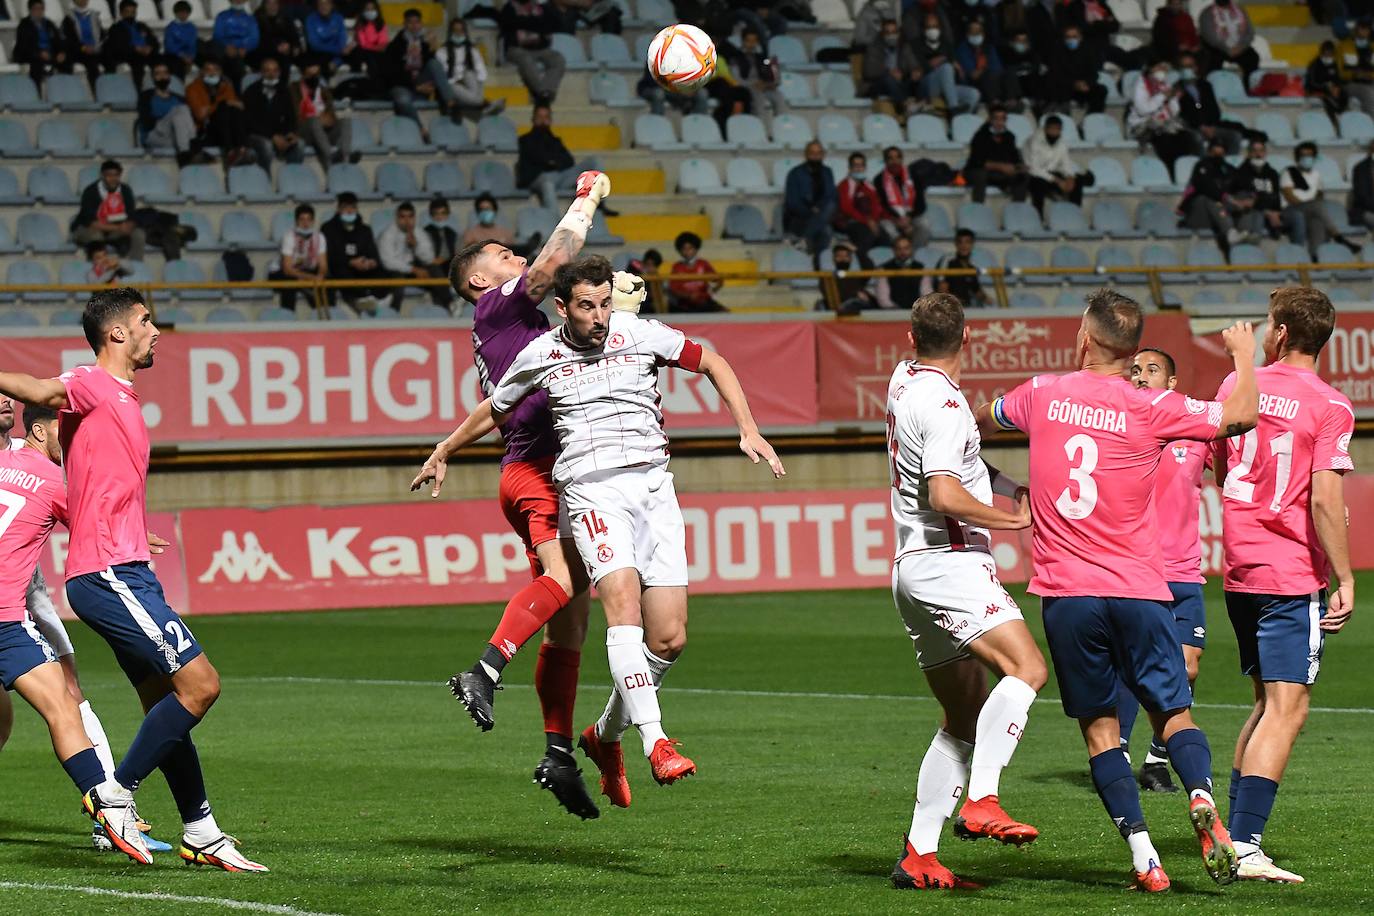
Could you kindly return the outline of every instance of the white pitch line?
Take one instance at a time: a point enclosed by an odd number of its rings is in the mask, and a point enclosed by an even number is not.
[[[665,687],[660,689],[669,693],[698,695],[819,700],[846,700],[908,702],[935,701],[931,696],[856,693],[750,690],[740,689]],[[228,676],[225,681],[242,683],[321,684],[391,687],[444,687],[440,681],[290,676],[254,676],[236,677]],[[1310,713],[1363,714],[1374,714],[1374,708],[1352,707],[1309,707]],[[1253,708],[1251,704],[1194,703],[1192,708],[1219,710],[1234,710],[1247,711]],[[504,689],[532,689],[532,685],[524,684],[504,685]],[[1039,698],[1036,703],[1059,705],[1059,699]]]
[[[275,916],[339,916],[339,914],[322,913],[298,909],[293,906],[205,896],[187,896],[156,892],[143,892],[125,891],[89,886],[4,881],[0,881],[0,888],[6,889],[48,891],[80,894],[90,896],[104,896],[124,899],[212,905],[221,908],[271,914]]]

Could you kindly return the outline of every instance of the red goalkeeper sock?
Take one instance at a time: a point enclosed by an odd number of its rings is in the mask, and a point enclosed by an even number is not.
[[[540,576],[512,597],[506,607],[500,622],[489,642],[490,649],[483,655],[483,661],[492,667],[498,677],[505,665],[528,640],[542,629],[549,619],[568,603],[569,599],[559,584],[549,576]]]
[[[544,730],[549,737],[550,747],[554,745],[554,736],[560,736],[562,740],[558,744],[570,751],[573,732],[573,718],[580,662],[581,651],[546,644],[541,646],[534,676],[535,687],[540,703],[544,721]]]

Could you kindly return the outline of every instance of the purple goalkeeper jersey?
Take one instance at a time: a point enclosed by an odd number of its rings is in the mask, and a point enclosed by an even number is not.
[[[489,396],[526,345],[550,329],[549,320],[526,291],[527,275],[523,274],[497,288],[489,290],[478,299],[474,310],[473,329],[474,359],[484,393]],[[506,448],[501,465],[516,461],[532,461],[558,453],[558,443],[545,391],[539,390],[521,402],[500,428]]]

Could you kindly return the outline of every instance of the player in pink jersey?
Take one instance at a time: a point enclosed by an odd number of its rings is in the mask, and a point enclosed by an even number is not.
[[[268,870],[239,854],[234,840],[220,830],[210,809],[197,751],[189,735],[219,696],[219,676],[188,627],[168,604],[152,568],[146,521],[146,481],[150,443],[133,379],[136,371],[152,366],[158,331],[138,290],[117,287],[92,294],[82,316],[83,331],[96,356],[96,365],[80,367],[51,380],[0,371],[0,393],[60,411],[60,436],[67,479],[70,538],[66,570],[68,602],[76,614],[106,640],[139,696],[146,715],[112,782],[86,794],[85,804],[94,817],[131,803],[133,793],[154,768],[163,771],[185,826],[179,855],[186,861],[231,871],[260,872]]]
[[[1337,315],[1326,295],[1312,288],[1287,287],[1272,293],[1263,345],[1266,365],[1258,371],[1259,417],[1256,429],[1217,445],[1215,464],[1223,491],[1224,584],[1228,611],[1237,638],[1242,672],[1253,679],[1256,704],[1238,739],[1231,778],[1230,828],[1235,837],[1241,878],[1298,884],[1303,877],[1276,866],[1261,848],[1262,835],[1294,743],[1306,719],[1311,689],[1318,675],[1325,634],[1339,632],[1353,612],[1354,596],[1342,475],[1354,468],[1348,449],[1355,419],[1349,400],[1316,375],[1317,358],[1333,331]],[[1218,394],[1224,396],[1238,385],[1235,377],[1225,379]]]
[[[1172,598],[1169,605],[1185,661],[1190,689],[1194,687],[1206,641],[1205,605],[1202,587],[1199,517],[1202,478],[1209,452],[1206,443],[1179,439],[1167,445],[1155,479],[1156,512],[1160,523],[1155,528],[1164,557],[1165,575]],[[1131,379],[1140,389],[1175,390],[1178,382],[1176,362],[1168,353],[1156,348],[1145,348],[1135,355],[1131,368]],[[1142,789],[1161,792],[1178,791],[1169,776],[1167,749],[1159,735],[1154,735],[1137,777]],[[1140,705],[1124,682],[1117,695],[1122,749],[1129,754],[1129,742]]]
[[[1146,829],[1135,778],[1121,750],[1116,696],[1118,682],[1125,682],[1146,709],[1189,796],[1189,815],[1200,841],[1205,867],[1220,884],[1235,879],[1235,854],[1211,796],[1211,747],[1189,713],[1192,699],[1172,616],[1162,602],[1170,600],[1159,543],[1138,538],[1138,531],[1155,529],[1154,478],[1165,444],[1178,439],[1209,440],[1253,427],[1257,400],[1253,366],[1253,332],[1241,323],[1222,333],[1241,382],[1225,403],[1196,402],[1171,391],[1138,390],[1126,377],[1144,325],[1140,307],[1127,297],[1105,289],[1090,294],[1077,341],[1080,371],[1059,376],[1039,375],[977,411],[983,432],[1017,429],[1029,435],[1034,574],[1029,591],[1041,596],[1045,629],[1065,712],[1078,720],[1089,751],[1092,777],[1100,798],[1131,850],[1136,887],[1147,892],[1165,891],[1170,884]]]
[[[56,522],[68,523],[66,491],[58,458],[56,412],[32,405],[24,410],[27,435],[21,448],[0,450],[0,688],[0,747],[8,738],[10,719],[7,691],[16,690],[47,722],[55,754],[85,799],[94,790],[109,794],[118,788],[89,739],[77,701],[68,689],[63,666],[27,611],[28,589],[41,552]],[[110,806],[93,813],[106,830],[110,841],[133,860],[145,865],[152,861],[138,827],[132,797],[124,804]],[[0,398],[0,423],[5,425],[6,441],[13,418],[12,402]]]

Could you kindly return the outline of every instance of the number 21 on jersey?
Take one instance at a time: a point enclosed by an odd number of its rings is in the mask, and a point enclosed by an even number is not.
[[[1223,491],[1223,496],[1245,503],[1254,503],[1258,473],[1252,476],[1259,445],[1259,433],[1255,428],[1240,437],[1240,461],[1227,475]],[[1268,440],[1269,451],[1274,460],[1274,492],[1268,508],[1272,512],[1279,512],[1282,507],[1283,497],[1291,480],[1293,456],[1294,432],[1290,430]]]

